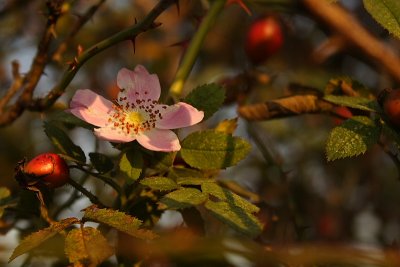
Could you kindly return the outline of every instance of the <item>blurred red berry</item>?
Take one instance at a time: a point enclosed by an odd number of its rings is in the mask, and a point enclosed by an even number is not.
[[[334,119],[334,123],[335,125],[339,125],[345,120],[343,119],[348,119],[352,117],[353,115],[351,111],[348,107],[342,106],[338,106],[333,109],[333,113],[339,116],[335,118]],[[338,118],[339,117],[341,118]]]
[[[278,19],[272,16],[268,16],[257,19],[250,26],[248,30],[245,42],[245,51],[248,57],[253,64],[258,64],[264,61],[274,54],[282,47],[284,39],[281,24]]]
[[[41,183],[51,188],[56,188],[62,186],[68,182],[69,178],[69,169],[64,159],[58,155],[53,153],[44,153],[37,156],[27,163],[26,165],[19,167],[20,169],[17,175],[17,180],[22,184],[26,186],[34,184]]]
[[[383,102],[383,107],[384,111],[391,123],[392,123],[396,126],[400,127],[400,90],[398,89],[396,90],[392,90],[387,93]]]

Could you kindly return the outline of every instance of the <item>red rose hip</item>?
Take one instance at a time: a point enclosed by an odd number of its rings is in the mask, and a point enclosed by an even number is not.
[[[399,89],[395,89],[388,92],[384,99],[383,103],[383,107],[384,111],[391,123],[393,123],[395,126],[400,127],[400,91]]]
[[[258,64],[264,61],[272,55],[274,54],[282,47],[284,38],[283,39],[283,34],[281,24],[278,19],[272,16],[265,16],[254,21],[250,26],[246,36],[245,45],[245,51],[248,57],[254,64]]]
[[[27,163],[23,168],[23,173],[31,180],[37,179],[38,184],[41,182],[51,188],[56,188],[62,186],[68,182],[69,178],[69,169],[64,159],[58,155],[53,153],[44,153],[37,156]]]

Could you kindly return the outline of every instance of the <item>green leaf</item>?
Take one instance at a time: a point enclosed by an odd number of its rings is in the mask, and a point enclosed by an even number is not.
[[[86,227],[84,228],[79,228],[71,230],[68,234],[65,240],[65,253],[71,263],[77,264],[81,263],[87,266],[96,266],[114,254],[114,250],[108,243],[106,239],[99,230],[91,227]]]
[[[332,95],[327,95],[325,96],[324,97],[324,101],[325,100],[334,104],[335,104],[352,108],[366,111],[370,111],[375,112],[379,111],[379,107],[376,101],[367,98],[361,97],[342,96]]]
[[[150,187],[151,189],[163,191],[168,191],[173,190],[179,188],[179,186],[176,182],[169,178],[163,177],[148,177],[144,179],[140,182],[143,185]]]
[[[95,169],[100,173],[106,173],[112,170],[114,165],[111,159],[107,156],[101,153],[93,152],[94,153],[89,153],[90,160],[92,163]]]
[[[251,213],[255,213],[259,211],[259,208],[241,197],[227,189],[222,187],[215,183],[205,183],[201,184],[202,192],[207,193],[213,196],[218,198],[220,200],[227,202],[231,205],[233,205],[241,208],[245,211]]]
[[[10,197],[11,193],[9,189],[5,187],[0,187],[0,217],[2,217],[5,209],[6,208],[10,206],[11,205],[6,203],[7,201]]]
[[[182,148],[180,152],[183,158],[190,166],[201,169],[223,169],[234,165],[247,156],[251,148],[250,144],[246,141],[238,137],[234,137],[228,134],[209,130],[192,133],[182,141]]]
[[[56,148],[62,153],[69,156],[74,159],[80,162],[86,162],[86,158],[82,148],[74,144],[67,134],[60,128],[53,123],[49,122],[45,122],[44,125],[44,130],[46,134]]]
[[[125,173],[128,177],[134,181],[136,181],[140,176],[142,172],[144,162],[143,161],[143,157],[141,153],[139,151],[135,150],[129,150],[129,151],[123,154],[119,165],[121,171]]]
[[[51,117],[52,120],[59,122],[64,123],[68,126],[73,125],[71,126],[76,126],[85,128],[91,130],[92,130],[96,127],[82,120],[70,113],[69,112],[61,111],[62,112],[58,112],[52,116]]]
[[[328,138],[326,147],[327,159],[330,161],[342,158],[356,156],[366,152],[368,148],[369,148],[379,140],[380,129],[370,118],[363,116],[355,116],[343,122],[340,126],[334,128],[331,132]]]
[[[132,216],[126,214],[122,212],[111,209],[100,209],[93,205],[85,209],[84,218],[86,220],[90,220],[101,223],[105,224],[129,235],[142,239],[154,239],[157,235],[150,230],[140,229],[138,228],[142,225],[142,221]]]
[[[227,134],[233,134],[236,129],[238,124],[237,125],[238,118],[233,118],[235,119],[229,119],[221,121],[217,126],[216,125],[215,131],[220,132]]]
[[[182,209],[201,204],[205,201],[207,200],[207,195],[203,193],[199,190],[194,188],[181,188],[177,190],[167,194],[159,201],[164,205],[160,205],[164,208],[171,209]]]
[[[151,158],[150,160],[151,162],[150,168],[163,171],[168,171],[172,166],[176,156],[177,152],[172,152],[168,153],[162,152],[156,152]]]
[[[180,177],[202,177],[204,176],[202,172],[196,169],[187,168],[183,167],[174,167],[169,171],[168,176],[170,178],[176,179]]]
[[[370,13],[374,19],[392,34],[398,38],[400,38],[400,2],[397,0],[363,0],[364,8]]]
[[[222,105],[225,98],[225,90],[219,85],[213,83],[211,84],[206,84],[198,87],[192,90],[186,97],[183,101],[193,106],[199,110],[204,111],[204,120],[205,120],[212,116],[220,107]]]
[[[180,185],[201,185],[205,183],[214,183],[216,182],[212,179],[205,178],[191,177],[181,177],[177,179],[177,183]]]
[[[79,220],[75,218],[69,218],[53,223],[50,227],[43,229],[28,236],[23,239],[20,243],[14,250],[10,258],[9,257],[9,262],[10,262],[17,257],[28,252],[37,247],[44,242],[58,233],[64,230],[70,226],[79,223]]]
[[[247,235],[251,237],[255,237],[261,233],[263,226],[258,220],[255,216],[247,212],[239,207],[232,205],[226,202],[216,202],[209,200],[205,204],[205,208],[209,210],[214,216],[234,229]]]

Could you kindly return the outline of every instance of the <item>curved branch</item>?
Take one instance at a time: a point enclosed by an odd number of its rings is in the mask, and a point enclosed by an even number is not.
[[[154,22],[156,18],[172,4],[176,2],[176,0],[163,0],[158,3],[142,21],[129,28],[117,33],[110,37],[103,40],[82,53],[77,57],[75,57],[73,61],[65,72],[59,83],[53,87],[49,93],[43,98],[36,99],[32,101],[31,96],[28,100],[27,96],[29,92],[24,92],[14,105],[4,112],[0,113],[0,126],[5,126],[10,124],[21,115],[26,108],[32,111],[42,111],[51,106],[63,93],[78,71],[83,65],[87,61],[94,56],[108,48],[122,41],[129,40],[134,40],[135,37],[141,33],[158,26]],[[43,69],[39,69],[35,73],[39,78],[42,73]]]
[[[311,13],[339,34],[343,36],[350,43],[361,50],[365,54],[384,67],[389,74],[393,76],[393,78],[400,82],[400,60],[393,50],[377,39],[370,33],[347,11],[336,4],[331,4],[327,1],[315,0],[302,0],[303,4],[308,8]]]

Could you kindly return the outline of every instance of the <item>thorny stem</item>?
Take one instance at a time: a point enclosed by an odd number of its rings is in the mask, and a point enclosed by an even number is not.
[[[90,201],[94,204],[98,205],[100,207],[106,207],[106,205],[105,205],[94,195],[78,183],[72,179],[69,179],[68,183],[72,186],[77,190],[87,197],[88,197]]]
[[[174,80],[169,90],[170,95],[175,99],[181,98],[184,83],[188,77],[196,60],[197,56],[208,32],[215,23],[218,16],[224,7],[226,0],[216,0],[213,1],[209,11],[206,16],[203,20],[199,28],[196,33],[193,37],[190,43],[182,60],[182,62],[177,72]]]
[[[155,19],[172,4],[177,0],[163,0],[158,3],[142,21],[133,26],[121,31],[91,47],[75,58],[63,75],[59,83],[53,87],[49,93],[43,98],[36,99],[32,100],[32,94],[43,71],[47,58],[43,54],[48,52],[49,43],[52,39],[53,27],[48,27],[45,32],[43,40],[39,45],[38,52],[30,71],[26,78],[28,85],[21,96],[16,103],[0,114],[0,126],[5,126],[10,124],[16,119],[21,116],[25,109],[33,111],[42,111],[49,107],[60,97],[84,63],[94,56],[108,48],[120,42],[127,40],[134,40],[137,35],[150,29],[157,27],[159,24],[154,23]],[[52,18],[51,22],[54,22],[54,18]]]
[[[120,186],[113,180],[108,177],[102,175],[98,173],[92,172],[78,165],[71,165],[70,168],[75,168],[80,170],[94,177],[99,179],[110,186],[120,195],[122,194],[122,190]]]
[[[165,0],[159,2],[157,6],[152,9],[145,19],[133,26],[115,34],[111,37],[107,38],[93,46],[74,59],[69,68],[64,74],[59,84],[57,84],[45,98],[35,100],[29,108],[32,110],[42,110],[52,105],[64,91],[80,68],[82,67],[84,63],[94,56],[108,48],[120,42],[128,40],[133,40],[139,34],[157,26],[154,22],[157,17],[176,0]]]

